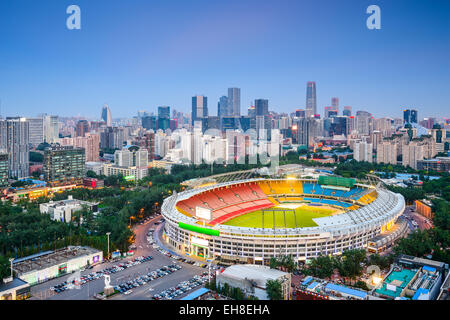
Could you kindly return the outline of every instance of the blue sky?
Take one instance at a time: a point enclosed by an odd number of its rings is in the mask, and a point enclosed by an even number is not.
[[[355,110],[367,110],[375,115],[400,117],[404,106],[418,109],[420,118],[425,116],[448,117],[450,107],[450,0],[388,0],[328,0],[305,1],[269,0],[262,1],[244,0],[210,1],[198,0],[120,0],[48,0],[44,1],[2,0],[0,4],[0,94],[2,116],[22,115],[33,116],[39,113],[58,114],[62,116],[78,115],[99,118],[102,104],[109,103],[113,117],[135,116],[137,110],[156,111],[158,105],[168,105],[180,111],[190,112],[191,96],[198,94],[207,95],[210,114],[217,114],[217,100],[232,86],[241,87],[241,113],[246,114],[248,106],[257,98],[269,98],[269,109],[281,112],[290,112],[305,105],[306,81],[317,81],[318,111],[323,115],[323,107],[331,104],[331,97],[339,97],[341,106],[350,105]],[[82,30],[67,30],[66,25],[66,8],[73,3],[81,7]],[[372,4],[380,5],[382,30],[366,29],[366,8]]]

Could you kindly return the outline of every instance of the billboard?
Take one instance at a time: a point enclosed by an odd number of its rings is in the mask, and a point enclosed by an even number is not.
[[[212,217],[211,211],[210,209],[202,208],[204,207],[199,207],[197,206],[195,210],[196,217],[202,219],[210,221]]]
[[[115,258],[120,258],[121,254],[120,255],[120,251],[117,250],[117,251],[112,252],[112,256],[113,260]]]
[[[191,242],[192,244],[204,247],[208,247],[209,243],[209,241],[205,239],[203,239],[196,237],[192,236],[191,238]]]

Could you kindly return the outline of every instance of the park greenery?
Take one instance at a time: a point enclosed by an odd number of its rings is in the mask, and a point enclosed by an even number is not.
[[[276,280],[267,280],[266,285],[266,291],[267,295],[270,300],[283,300],[283,298],[282,285],[280,281]]]

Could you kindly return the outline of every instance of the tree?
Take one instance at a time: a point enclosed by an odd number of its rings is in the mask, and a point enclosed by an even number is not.
[[[282,289],[281,282],[277,280],[267,280],[266,284],[266,288],[267,296],[268,296],[270,300],[282,300],[283,298],[283,294]]]

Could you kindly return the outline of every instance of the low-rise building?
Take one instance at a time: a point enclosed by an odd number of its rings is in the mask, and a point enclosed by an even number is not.
[[[31,297],[30,292],[30,286],[27,282],[22,280],[19,278],[9,278],[0,282],[0,300],[24,300]]]
[[[269,300],[266,290],[266,284],[268,280],[278,280],[281,284],[283,296],[283,299],[290,300],[291,276],[289,273],[284,272],[264,266],[258,265],[250,265],[236,264],[227,268],[216,276],[216,282],[218,286],[222,286],[226,284],[231,287],[236,287],[241,289],[246,296],[254,296],[261,300]]]
[[[17,259],[13,261],[13,269],[19,278],[31,285],[44,282],[49,280],[78,270],[89,265],[94,265],[103,261],[103,251],[88,247],[70,246],[54,251],[49,251]]]
[[[400,255],[383,281],[380,287],[374,291],[374,295],[387,299],[400,300],[435,300],[439,295],[445,272],[449,266],[441,262],[404,255]]]
[[[295,293],[296,300],[368,300],[369,296],[368,292],[358,289],[351,288],[340,284],[337,284],[320,279],[309,276],[306,276],[300,284]]]
[[[417,161],[417,169],[420,170],[424,170],[426,171],[431,170],[439,172],[450,172],[450,157],[438,157],[434,159],[421,160]]]
[[[64,222],[68,222],[72,221],[72,216],[74,212],[82,210],[85,207],[92,211],[92,212],[97,213],[98,209],[98,203],[93,203],[85,201],[73,199],[70,195],[67,200],[53,201],[46,203],[40,204],[40,212],[44,214],[49,214],[52,220]]]

